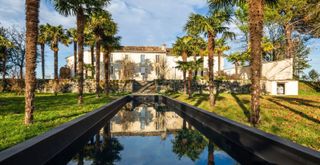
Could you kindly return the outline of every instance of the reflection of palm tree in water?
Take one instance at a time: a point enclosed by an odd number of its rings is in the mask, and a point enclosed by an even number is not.
[[[110,128],[110,122],[108,122],[103,129],[103,133],[101,137],[99,133],[95,136],[96,140],[95,143],[88,143],[83,149],[78,155],[78,164],[83,164],[83,157],[84,157],[88,160],[93,160],[92,164],[101,165],[110,165],[115,164],[113,163],[121,160],[120,153],[123,149],[123,147],[119,142],[117,138],[115,138],[111,137]],[[102,141],[101,139],[102,136]]]
[[[188,157],[193,161],[197,160],[207,144],[206,140],[205,139],[200,132],[199,132],[195,130],[187,129],[183,129],[179,131],[172,142],[173,146],[173,152],[177,154],[178,158],[180,159],[184,156]]]
[[[211,140],[209,140],[208,149],[208,165],[214,165],[215,164],[214,161],[214,145]]]

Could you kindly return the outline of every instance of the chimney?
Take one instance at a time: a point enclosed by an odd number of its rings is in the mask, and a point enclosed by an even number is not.
[[[166,51],[166,44],[162,44],[161,46],[161,50],[164,51]]]

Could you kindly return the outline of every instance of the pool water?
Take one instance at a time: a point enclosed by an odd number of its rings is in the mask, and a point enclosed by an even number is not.
[[[132,164],[145,165],[150,164],[154,165],[189,164],[240,164],[214,144],[214,140],[210,140],[202,134],[189,123],[169,108],[163,105],[155,103],[153,104],[144,104],[136,105],[133,103],[129,103],[120,110],[111,120],[106,122],[105,126],[85,144],[82,148],[68,163],[69,165],[80,164]]]

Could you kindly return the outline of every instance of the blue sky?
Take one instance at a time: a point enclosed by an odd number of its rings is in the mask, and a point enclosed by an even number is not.
[[[207,12],[206,0],[124,0],[112,0],[107,9],[112,13],[114,19],[119,25],[119,34],[122,38],[122,45],[131,45],[158,46],[164,43],[170,47],[177,37],[184,34],[182,30],[185,23],[189,15],[193,12],[204,14]],[[24,7],[25,0],[0,0],[0,24],[7,27],[14,26],[24,27],[25,24]],[[40,7],[40,24],[48,23],[55,25],[61,24],[66,28],[75,27],[75,17],[64,17],[57,13],[46,0],[42,0]],[[320,40],[316,39],[308,41],[307,45],[311,48],[310,63],[316,70],[320,72],[320,55],[319,51],[320,45]],[[68,47],[61,46],[59,54],[59,67],[66,65],[65,58],[73,53],[72,46]],[[53,75],[53,54],[50,49],[46,49],[46,75]],[[230,25],[235,32],[239,31],[233,27],[235,25]],[[231,67],[231,64],[226,64],[226,68]],[[38,75],[40,75],[40,67],[38,67]],[[236,43],[230,43],[230,45],[236,45]]]

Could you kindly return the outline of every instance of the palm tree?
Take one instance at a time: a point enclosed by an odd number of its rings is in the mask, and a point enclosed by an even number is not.
[[[188,21],[184,28],[187,33],[190,34],[197,34],[201,33],[208,37],[208,62],[209,84],[209,88],[210,92],[209,99],[210,105],[213,106],[215,105],[214,78],[214,69],[213,71],[214,59],[215,44],[215,39],[218,34],[222,34],[225,37],[229,37],[229,39],[232,35],[230,31],[229,33],[229,28],[225,26],[225,24],[230,22],[231,20],[231,8],[227,8],[223,10],[212,10],[208,16],[204,16],[199,14],[193,14],[190,16]]]
[[[59,85],[58,66],[58,60],[59,42],[60,42],[67,46],[68,46],[69,42],[69,39],[65,31],[65,29],[63,29],[61,25],[57,26],[52,26],[48,24],[45,26],[48,26],[47,30],[48,40],[50,44],[51,48],[54,52],[54,81],[55,79],[54,92],[55,96],[57,96],[58,87]]]
[[[105,36],[104,35],[102,44],[103,46],[103,56],[104,70],[104,74],[105,82],[104,91],[107,96],[109,95],[109,89],[110,83],[109,85],[110,76],[109,72],[110,64],[110,56],[111,52],[115,49],[119,49],[121,47],[120,44],[121,37],[109,36]]]
[[[25,86],[25,118],[24,123],[27,125],[32,123],[33,121],[33,112],[35,108],[34,103],[35,94],[36,74],[35,70],[36,68],[37,45],[38,35],[39,10],[40,4],[40,0],[26,0],[26,60],[25,58],[26,64]]]
[[[173,54],[177,55],[178,56],[182,56],[182,60],[183,62],[187,62],[187,59],[188,57],[191,53],[191,48],[189,42],[192,38],[189,36],[185,36],[181,38],[179,36],[176,41],[173,45]],[[187,83],[186,76],[187,70],[182,69],[183,73],[184,87],[184,91],[187,95]]]
[[[99,97],[100,93],[100,84],[99,86],[100,78],[100,59],[101,41],[104,36],[109,34],[111,33],[115,33],[116,31],[116,24],[112,21],[111,14],[106,11],[100,11],[102,12],[93,13],[88,23],[88,27],[93,33],[95,37],[96,51],[96,97]]]
[[[77,30],[74,28],[70,28],[68,31],[69,38],[72,39],[73,43],[74,55],[74,76],[78,75],[77,74]]]
[[[264,10],[264,4],[266,3],[273,4],[277,2],[277,0],[247,0],[249,11],[249,22],[250,44],[251,52],[250,56],[251,70],[251,114],[250,119],[251,123],[255,126],[259,122],[260,118],[260,97],[261,91],[260,84],[261,70],[262,48],[261,44],[262,42],[263,32]],[[246,2],[243,0],[209,0],[210,8],[214,10],[219,9],[228,8],[236,3],[241,3]]]
[[[203,38],[196,36],[190,36],[191,38],[189,42],[189,43],[191,50],[192,56],[193,54],[195,64],[198,64],[197,67],[194,68],[194,79],[196,79],[198,72],[199,68],[203,73],[203,52],[206,48],[207,43],[206,42]],[[201,57],[201,61],[202,63],[197,62],[197,56],[199,56]],[[201,76],[203,76],[202,74]]]
[[[85,35],[85,45],[89,46],[90,48],[91,61],[90,66],[91,64],[90,68],[93,68],[91,71],[91,75],[89,76],[93,77],[94,76],[94,53],[95,41],[95,37],[93,33],[88,27],[88,24],[87,26],[86,24],[84,33]],[[89,22],[88,20],[87,22]]]
[[[83,81],[84,77],[83,72],[84,62],[83,64],[84,40],[84,31],[86,19],[85,21],[85,15],[93,12],[100,11],[111,1],[109,0],[94,0],[96,1],[88,0],[75,0],[71,1],[61,0],[52,0],[55,7],[57,11],[61,14],[65,16],[76,15],[77,19],[77,28],[78,56],[78,76],[79,80],[78,81],[78,93],[79,91],[78,99],[78,103],[81,104],[83,103]]]
[[[239,76],[239,66],[244,65],[245,62],[249,60],[249,54],[246,52],[241,52],[243,53],[238,52],[234,52],[236,53],[233,53],[229,55],[228,55],[227,59],[228,61],[233,63],[235,66],[235,74],[238,78]]]
[[[187,92],[190,99],[192,96],[192,73],[195,68],[195,62],[193,61],[186,61],[188,62],[182,61],[178,61],[177,64],[176,68],[182,71],[188,71],[188,83],[187,83],[188,85]]]
[[[43,81],[45,78],[45,58],[44,60],[45,56],[45,45],[48,41],[48,30],[49,32],[48,28],[49,28],[48,24],[46,25],[40,25],[39,28],[38,45],[39,43],[41,51],[41,61],[42,77]]]
[[[230,50],[230,48],[227,44],[226,46],[226,40],[225,38],[221,38],[216,41],[216,46],[215,53],[217,54],[218,58],[218,74],[220,77],[221,73],[221,56],[223,56],[224,51],[226,51]]]

